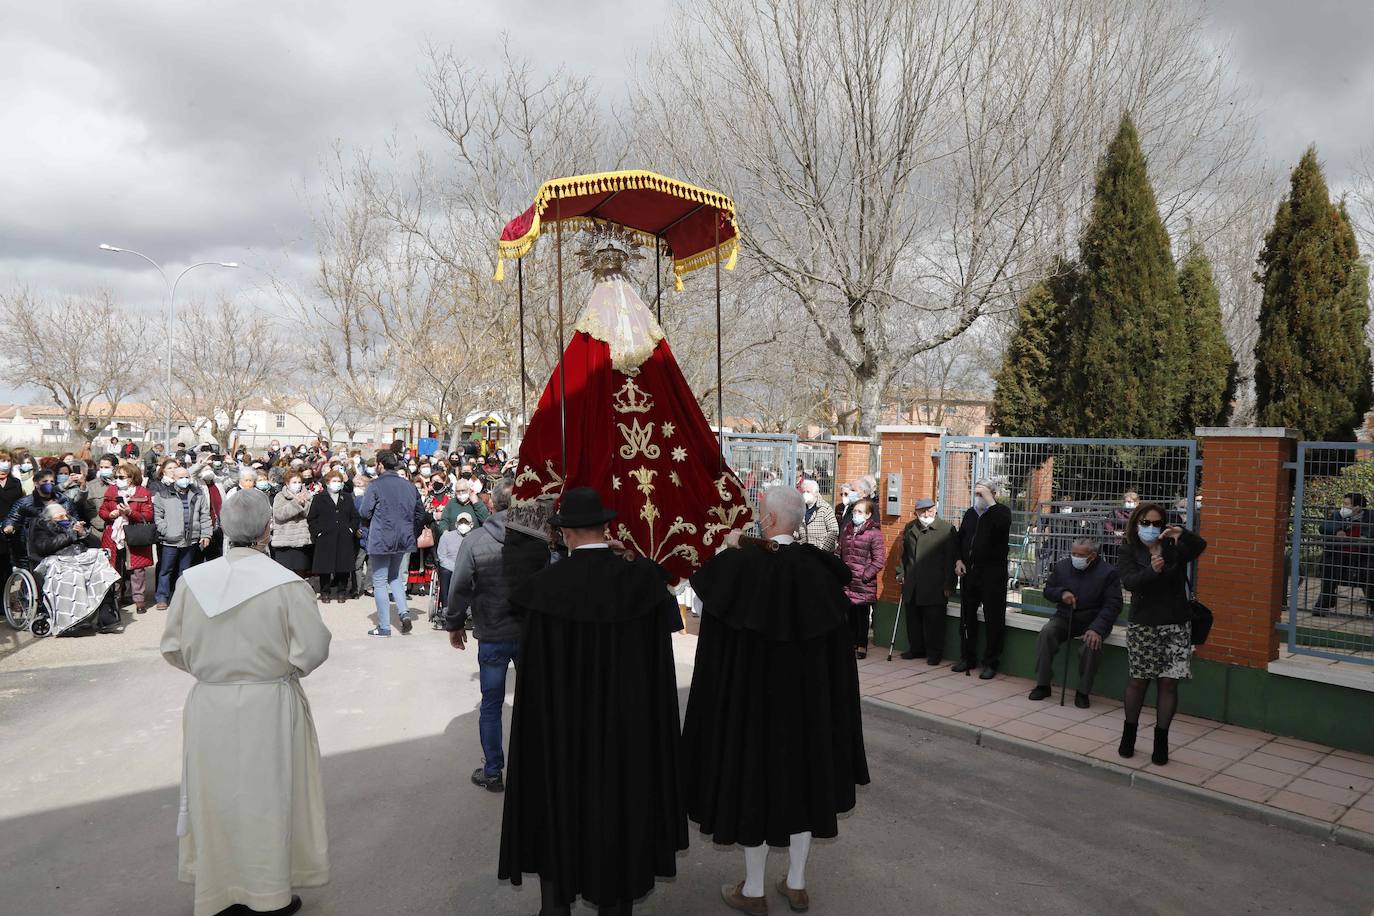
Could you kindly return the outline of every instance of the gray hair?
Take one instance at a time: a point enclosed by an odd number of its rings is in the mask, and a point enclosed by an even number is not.
[[[811,492],[819,495],[819,484],[814,479],[806,479],[800,482],[801,492]]]
[[[511,503],[512,491],[512,482],[503,478],[494,484],[491,490],[491,496],[493,512],[500,512],[508,509]]]
[[[993,496],[997,496],[999,493],[998,485],[992,479],[981,479],[975,483],[975,489],[980,486],[986,488]]]
[[[1073,541],[1072,547],[1086,547],[1096,554],[1100,554],[1100,541],[1096,536],[1077,536]]]
[[[42,512],[43,519],[51,521],[57,517],[59,513],[66,515],[67,511],[65,506],[54,500],[45,506]]]
[[[769,511],[777,516],[780,525],[789,531],[794,531],[800,528],[805,514],[804,504],[800,493],[793,487],[774,487],[760,492],[760,515]]]
[[[271,507],[266,495],[255,489],[235,491],[223,501],[220,513],[220,523],[230,546],[251,546],[257,543],[266,529],[271,518]]]

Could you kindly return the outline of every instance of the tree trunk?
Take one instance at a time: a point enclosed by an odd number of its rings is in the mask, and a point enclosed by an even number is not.
[[[858,385],[859,401],[858,434],[870,438],[875,436],[877,427],[881,422],[882,397],[886,386],[886,374],[875,368],[860,366],[855,368],[855,374]]]

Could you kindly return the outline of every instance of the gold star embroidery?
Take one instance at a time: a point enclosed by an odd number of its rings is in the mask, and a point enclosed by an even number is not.
[[[674,435],[675,429],[674,423],[666,422],[661,425],[661,432],[664,438],[670,438]]]
[[[617,476],[613,476],[611,481],[613,490],[617,490],[617,491],[621,489],[621,479]]]
[[[681,487],[681,481],[679,475],[674,471],[670,473],[670,480],[673,485],[677,487]]]
[[[682,447],[673,448],[672,455],[673,461],[678,462],[686,461],[687,453],[686,449]]]

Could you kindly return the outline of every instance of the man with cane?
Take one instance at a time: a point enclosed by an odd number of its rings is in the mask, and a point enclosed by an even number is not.
[[[922,497],[915,504],[916,519],[906,525],[899,542],[899,556],[896,576],[902,592],[888,655],[889,660],[903,608],[907,614],[906,624],[909,648],[900,657],[909,660],[924,656],[930,666],[941,664],[945,640],[947,602],[954,592],[956,584],[955,565],[959,559],[959,544],[956,530],[951,523],[938,517],[935,501]]]
[[[1027,697],[1035,702],[1051,696],[1052,664],[1060,645],[1079,635],[1084,639],[1079,661],[1079,682],[1075,697],[1075,707],[1087,708],[1094,678],[1101,656],[1101,646],[1122,610],[1123,597],[1120,577],[1116,568],[1101,559],[1099,543],[1095,538],[1079,537],[1073,543],[1070,556],[1062,558],[1055,564],[1044,589],[1045,598],[1056,603],[1055,615],[1042,627],[1037,642],[1037,684]],[[1065,679],[1067,684],[1067,655],[1070,650],[1066,648]]]

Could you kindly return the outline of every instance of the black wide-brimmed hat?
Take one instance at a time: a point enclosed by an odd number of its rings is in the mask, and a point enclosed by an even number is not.
[[[577,487],[564,493],[560,510],[549,517],[549,524],[553,527],[578,528],[591,528],[601,526],[617,516],[616,510],[603,507],[597,491],[590,487]]]

